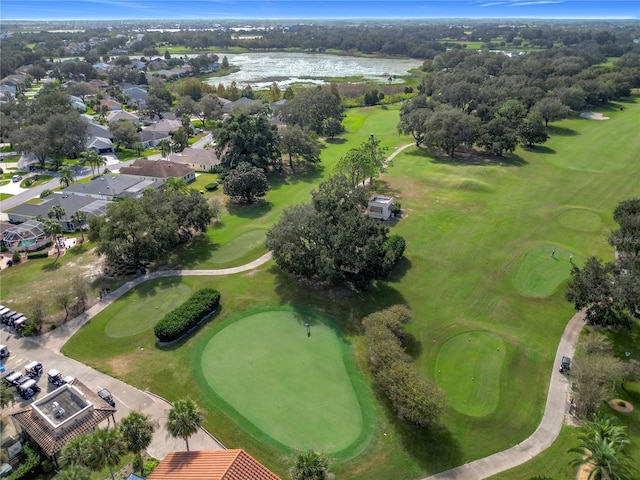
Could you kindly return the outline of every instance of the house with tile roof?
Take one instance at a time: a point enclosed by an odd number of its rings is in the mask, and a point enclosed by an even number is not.
[[[51,460],[56,466],[59,453],[67,442],[80,435],[90,433],[104,421],[110,422],[111,418],[115,424],[116,408],[111,406],[77,379],[72,381],[56,389],[25,407],[12,414],[11,418],[19,431],[32,439]]]
[[[129,166],[120,168],[121,175],[131,175],[145,180],[156,181],[164,183],[169,178],[182,178],[187,184],[195,180],[195,170],[189,166],[166,160],[151,160],[138,158]]]
[[[108,123],[116,123],[121,120],[131,121],[135,123],[139,123],[141,121],[139,116],[127,111],[123,110],[115,110],[107,114],[105,118]]]
[[[196,171],[205,172],[209,172],[213,168],[220,165],[221,161],[216,154],[214,149],[208,148],[188,148],[178,153],[174,153],[169,156],[170,161],[186,165],[192,168]]]
[[[147,480],[173,480],[177,479],[186,480],[279,480],[281,479],[242,449],[234,449],[230,450],[177,452],[172,452],[156,467]]]

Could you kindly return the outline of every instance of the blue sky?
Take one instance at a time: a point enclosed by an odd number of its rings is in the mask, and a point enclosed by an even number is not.
[[[322,0],[193,0],[189,1],[167,0],[0,0],[0,19],[42,20],[93,19],[209,19],[213,20],[236,19],[300,19],[339,18],[539,18],[640,19],[640,0],[449,0],[431,1],[409,0]]]

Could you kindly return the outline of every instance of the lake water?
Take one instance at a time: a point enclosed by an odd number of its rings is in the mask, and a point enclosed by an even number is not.
[[[399,77],[408,74],[409,70],[422,66],[422,61],[413,59],[370,58],[321,54],[313,54],[282,52],[271,52],[267,53],[219,54],[220,62],[225,54],[229,63],[240,68],[238,72],[222,77],[214,77],[206,80],[216,86],[219,82],[228,87],[234,80],[239,88],[249,85],[256,90],[267,87],[275,81],[281,88],[293,83],[304,82],[308,83],[323,84],[322,77],[343,78],[354,76],[361,76],[368,80],[378,81],[384,83],[388,83],[388,78],[394,75]],[[393,83],[401,83],[402,79],[398,79]]]

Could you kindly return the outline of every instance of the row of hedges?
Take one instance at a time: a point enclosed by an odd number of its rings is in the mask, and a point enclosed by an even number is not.
[[[220,301],[220,294],[217,290],[210,288],[203,288],[194,293],[188,300],[177,308],[166,314],[154,327],[154,334],[160,342],[170,342],[178,339],[186,333],[205,317],[216,310]]]

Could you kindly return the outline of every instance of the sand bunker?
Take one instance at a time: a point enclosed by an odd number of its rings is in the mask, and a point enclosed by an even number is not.
[[[600,113],[586,111],[580,113],[580,117],[589,119],[598,120],[607,120],[611,117],[607,117]]]

